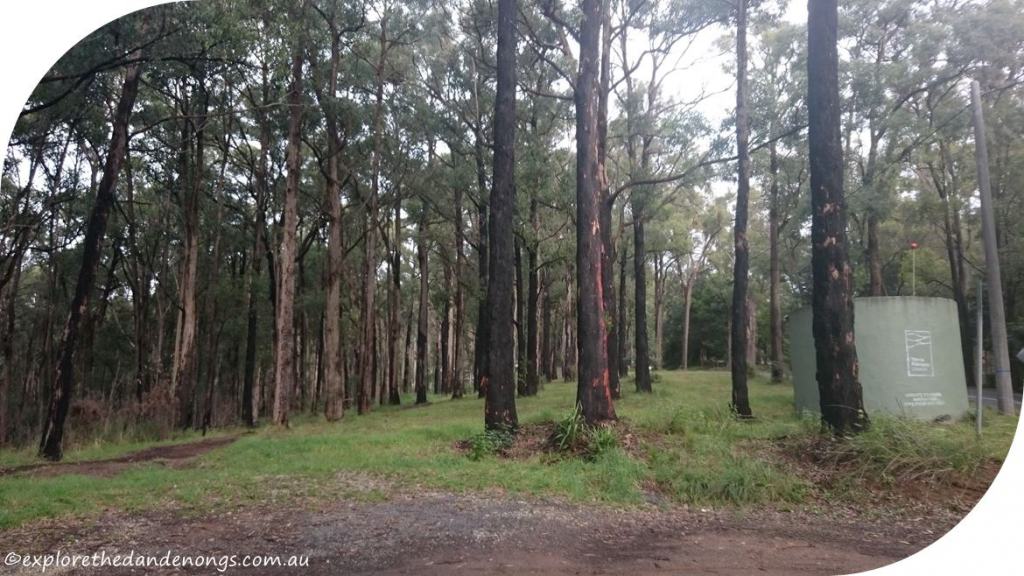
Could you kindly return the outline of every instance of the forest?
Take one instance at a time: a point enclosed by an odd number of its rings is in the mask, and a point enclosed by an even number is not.
[[[53,461],[90,446],[233,434],[238,430],[330,429],[429,416],[406,407],[455,411],[473,452],[500,453],[537,423],[533,406],[570,414],[552,438],[579,424],[599,446],[601,428],[644,421],[639,407],[714,394],[713,413],[759,438],[779,420],[825,443],[785,410],[791,374],[787,318],[811,306],[821,427],[839,439],[896,434],[899,425],[864,410],[854,332],[853,297],[926,296],[955,301],[966,381],[993,383],[1007,369],[989,356],[977,372],[975,289],[987,271],[970,84],[980,87],[1006,331],[1004,344],[985,333],[985,349],[1024,350],[1024,7],[1019,0],[770,0],[203,0],[155,6],[117,19],[83,38],[44,74],[20,113],[6,149],[0,192],[0,448]],[[1024,359],[1008,367],[1014,392],[1024,385]],[[1006,443],[1017,422],[992,413]]]

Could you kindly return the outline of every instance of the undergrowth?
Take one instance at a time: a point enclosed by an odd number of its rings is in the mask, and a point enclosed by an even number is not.
[[[984,465],[1001,462],[1005,456],[1007,445],[976,437],[971,423],[963,422],[936,424],[891,417],[875,417],[866,431],[851,437],[835,438],[826,434],[810,435],[810,441],[796,446],[820,466],[840,471],[848,479],[876,480],[885,483],[926,482],[947,484],[971,477]]]
[[[510,447],[514,441],[514,433],[508,430],[497,429],[493,430],[487,430],[471,437],[468,442],[468,451],[467,455],[470,460],[478,461],[486,456],[498,454]]]
[[[801,470],[807,466],[829,466],[828,461],[798,463],[776,457],[780,446],[812,447],[813,442],[826,442],[815,423],[801,420],[792,410],[792,388],[759,377],[750,381],[750,401],[757,420],[740,422],[729,411],[730,388],[728,372],[662,372],[652,393],[634,393],[630,379],[622,382],[623,396],[614,406],[621,422],[588,428],[575,408],[576,385],[547,382],[538,396],[516,399],[522,429],[533,434],[529,450],[521,451],[526,434],[482,433],[483,400],[471,398],[455,400],[433,395],[427,408],[382,407],[365,416],[348,415],[340,422],[326,423],[322,417],[295,414],[289,430],[266,426],[179,468],[140,463],[108,477],[62,474],[44,477],[27,474],[0,475],[0,529],[41,518],[94,514],[107,508],[140,510],[166,504],[200,513],[219,505],[293,498],[300,492],[326,497],[331,491],[312,489],[342,474],[369,474],[393,480],[395,486],[422,486],[456,492],[495,489],[514,494],[556,496],[579,502],[642,503],[655,491],[662,501],[718,506],[798,503],[822,489]],[[951,470],[964,475],[1005,456],[1018,421],[986,411],[985,435],[978,441],[969,423],[938,425],[890,421],[873,416],[871,429],[851,441],[828,443],[827,453],[849,473],[890,479],[943,477]],[[79,460],[118,455],[149,446],[113,443],[68,450],[67,459]],[[31,453],[0,451],[0,468],[35,460]],[[285,491],[268,490],[268,484],[293,486]]]

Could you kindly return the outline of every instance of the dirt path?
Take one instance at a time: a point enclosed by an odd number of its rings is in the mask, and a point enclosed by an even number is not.
[[[37,463],[7,468],[0,468],[0,475],[28,474],[40,476],[51,476],[63,474],[81,474],[108,477],[121,472],[129,466],[137,463],[154,461],[173,462],[177,465],[217,448],[230,444],[237,440],[239,436],[227,436],[182,443],[157,446],[119,456],[114,458],[76,462]]]
[[[229,569],[232,574],[415,574],[419,575],[484,574],[586,575],[613,574],[831,574],[855,572],[890,564],[924,547],[951,527],[952,520],[873,520],[857,517],[828,518],[808,512],[749,511],[739,512],[677,508],[662,510],[651,508],[625,510],[505,496],[404,491],[383,502],[340,500],[318,505],[253,505],[202,518],[166,511],[140,514],[109,513],[91,522],[48,521],[0,534],[0,552],[126,553],[208,555],[254,554],[309,555],[309,568]],[[144,571],[148,574],[216,573],[210,570],[193,571]],[[51,571],[47,573],[97,574],[96,570]],[[102,574],[141,573],[103,569]],[[14,574],[39,574],[26,569]]]

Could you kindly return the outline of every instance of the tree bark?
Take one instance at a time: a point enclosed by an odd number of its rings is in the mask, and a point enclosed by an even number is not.
[[[399,311],[401,300],[401,197],[400,191],[396,188],[393,219],[393,236],[391,242],[392,253],[390,266],[391,280],[388,298],[388,347],[387,386],[388,404],[393,405],[399,405],[401,401],[398,385],[398,377],[397,373],[398,363],[399,321]]]
[[[869,296],[885,296],[884,285],[882,275],[882,266],[880,253],[879,234],[879,218],[876,210],[872,208],[868,208],[867,219],[866,217],[867,239],[866,259],[869,271]]]
[[[938,194],[943,207],[943,227],[946,251],[950,269],[952,293],[957,306],[965,373],[969,389],[973,388],[975,377],[974,363],[975,361],[970,330],[970,317],[968,305],[965,266],[962,242],[962,231],[959,201],[959,180],[954,169],[949,168],[948,150],[944,142],[939,141],[940,163],[939,170],[929,166],[933,184]],[[950,182],[946,181],[946,174],[950,174]]]
[[[599,136],[598,132],[600,33],[602,25],[602,0],[582,0],[582,21],[579,37],[580,50],[578,75],[575,88],[577,161],[576,165],[577,251],[576,257],[577,279],[577,325],[578,377],[577,400],[584,418],[588,424],[616,419],[611,395],[608,359],[608,343],[603,292],[604,282],[602,271],[604,252],[601,234],[600,210],[602,177],[598,156]]]
[[[601,237],[603,246],[602,257],[602,290],[605,309],[607,332],[607,349],[609,386],[613,400],[621,397],[620,382],[620,361],[618,341],[619,326],[616,311],[616,299],[614,277],[615,245],[612,233],[612,215],[615,200],[610,193],[610,184],[607,173],[608,102],[611,88],[611,69],[610,58],[612,38],[611,21],[611,0],[603,0],[601,7],[602,14],[600,76],[598,98],[598,158],[600,189],[600,215]]]
[[[529,246],[527,252],[528,283],[527,292],[526,319],[526,396],[532,396],[537,394],[539,390],[539,353],[538,320],[540,292],[540,275],[538,257],[539,247],[535,239]],[[539,215],[537,198],[533,196],[530,203],[530,219],[535,238],[539,230]]]
[[[783,338],[783,325],[780,289],[781,282],[779,232],[780,228],[780,204],[778,174],[778,157],[776,145],[772,143],[769,147],[769,279],[770,348],[771,381],[775,383],[781,383],[784,377]]]
[[[465,387],[461,370],[464,326],[464,296],[462,275],[464,256],[464,224],[462,211],[463,193],[461,186],[455,186],[454,205],[455,250],[454,273],[455,284],[454,305],[453,340],[452,379],[451,391],[453,400],[464,397]]]
[[[194,395],[198,373],[197,343],[198,331],[198,298],[199,197],[204,177],[204,134],[208,96],[201,86],[201,103],[196,119],[185,119],[181,135],[181,173],[179,179],[182,197],[183,237],[182,259],[179,280],[179,288],[181,308],[172,372],[171,386],[177,400],[178,426],[183,429],[193,425],[195,406]],[[195,113],[186,101],[182,111],[190,116]]]
[[[20,282],[22,254],[17,254],[12,261],[12,272],[9,279],[4,286],[0,288],[0,356],[3,360],[3,370],[0,374],[0,446],[6,445],[8,438],[9,389],[15,380],[14,364],[15,362],[14,343],[16,322],[17,296]]]
[[[269,151],[271,135],[268,119],[262,114],[258,116],[260,152],[258,163],[255,169],[255,213],[253,221],[252,259],[248,272],[248,282],[246,343],[241,412],[243,424],[251,428],[257,425],[259,410],[257,398],[256,381],[257,366],[256,353],[259,321],[258,288],[263,258],[263,242],[265,219],[265,208],[269,195],[268,176]],[[269,101],[269,68],[264,64],[263,71],[263,103]],[[274,281],[271,275],[271,286]]]
[[[301,165],[300,149],[303,110],[302,99],[302,75],[304,47],[301,39],[295,47],[291,60],[291,82],[287,99],[289,113],[286,163],[288,168],[282,219],[282,233],[278,263],[279,270],[276,315],[277,336],[275,360],[275,392],[273,410],[273,423],[279,426],[287,426],[291,395],[296,383],[295,360],[295,333],[294,316],[296,277],[296,266],[297,204]]]
[[[574,337],[574,294],[572,290],[574,274],[574,269],[571,265],[567,267],[564,281],[567,292],[563,309],[563,328],[561,338],[561,347],[560,362],[562,377],[565,382],[572,382],[576,377],[576,369],[578,365],[578,359],[576,345]]]
[[[747,109],[747,0],[738,0],[737,25],[737,87],[736,128],[738,163],[738,181],[734,233],[734,256],[731,335],[731,347],[733,351],[731,359],[732,408],[739,417],[748,417],[752,415],[748,397],[747,382],[748,294],[749,248],[747,238],[750,163],[749,150],[749,121]]]
[[[452,272],[449,260],[446,255],[441,258],[444,274],[443,292],[444,300],[440,330],[441,346],[441,357],[440,361],[441,375],[439,386],[434,392],[438,394],[447,394],[451,392],[452,385],[451,381],[452,369],[452,308],[451,304],[452,286]]]
[[[475,334],[473,382],[474,389],[481,399],[486,395],[482,385],[482,381],[486,373],[486,367],[489,354],[488,349],[490,341],[487,296],[489,272],[489,212],[484,138],[483,133],[483,119],[479,98],[479,76],[473,64],[473,100],[475,108],[474,140],[474,157],[476,165],[477,181],[479,198],[478,205],[478,279],[479,289],[477,321]]]
[[[426,232],[426,215],[423,214],[418,225],[417,257],[419,270],[419,306],[417,324],[415,390],[416,394],[416,404],[427,404],[427,389],[426,374],[428,366],[427,361],[429,336],[428,329],[429,297],[428,277],[428,256]]]
[[[660,370],[664,368],[662,360],[663,355],[664,337],[663,326],[664,328],[664,307],[665,287],[667,272],[667,267],[663,260],[664,255],[659,253],[654,261],[654,321],[655,343],[654,352],[652,360],[654,366],[656,370]]]
[[[375,347],[376,317],[375,300],[376,280],[378,203],[379,197],[384,130],[384,68],[386,60],[388,41],[386,19],[380,22],[380,34],[378,38],[379,55],[374,69],[375,81],[375,92],[373,118],[373,139],[371,159],[371,189],[366,202],[362,296],[362,310],[360,358],[359,365],[360,374],[357,395],[357,414],[365,414],[370,410],[374,397],[376,354]]]
[[[848,256],[846,228],[846,206],[843,189],[843,153],[840,125],[840,103],[838,79],[837,20],[837,0],[812,0],[809,4],[808,33],[808,96],[810,179],[812,214],[812,329],[815,344],[816,374],[819,389],[822,420],[835,434],[855,433],[864,429],[868,421],[863,405],[862,390],[858,378],[858,364],[854,333],[854,310],[851,269]]]
[[[137,94],[141,68],[141,49],[136,49],[128,58],[131,63],[126,66],[124,80],[118,102],[113,115],[111,136],[103,171],[87,226],[82,246],[82,262],[68,316],[58,347],[58,357],[46,419],[43,426],[39,452],[40,456],[55,461],[62,459],[64,428],[74,388],[74,362],[80,324],[88,305],[89,296],[93,289],[96,271],[101,257],[102,245],[110,213],[115,201],[116,187],[128,145],[128,125]],[[147,23],[144,19],[141,27],[144,32],[147,28]]]
[[[637,392],[652,392],[650,370],[650,357],[648,348],[646,302],[646,270],[644,236],[644,224],[642,216],[637,216],[643,212],[634,208],[633,218],[634,246],[634,272],[635,310],[634,317],[635,363],[635,383]]]
[[[515,66],[517,10],[516,0],[498,0],[497,45],[497,83],[495,104],[493,182],[490,204],[489,272],[487,298],[489,325],[489,336],[487,366],[481,386],[485,391],[485,425],[487,429],[514,429],[518,427],[515,399],[516,388],[513,331],[513,290],[515,275],[513,220],[515,208],[515,162],[514,158],[516,117],[516,73]]]
[[[683,323],[682,346],[682,353],[681,366],[682,370],[688,370],[689,364],[689,352],[690,324],[692,304],[692,293],[694,280],[692,279],[687,281],[684,290],[684,306]]]
[[[543,295],[543,318],[541,332],[541,356],[540,360],[545,379],[550,382],[554,380],[552,339],[551,326],[553,319],[554,310],[551,295],[551,288],[546,269],[541,280]]]
[[[129,284],[131,290],[134,340],[135,348],[135,370],[134,383],[135,403],[141,404],[146,391],[150,389],[152,372],[150,362],[150,344],[151,328],[148,322],[150,302],[150,282],[152,278],[152,271],[147,271],[141,257],[142,248],[138,240],[138,223],[135,213],[134,183],[130,157],[126,151],[125,165],[126,173],[126,187],[127,201],[125,205],[125,213],[127,221],[129,249],[131,254],[131,264]]]
[[[514,320],[517,352],[516,363],[516,375],[517,395],[526,397],[526,372],[527,354],[525,317],[526,309],[525,282],[522,271],[522,240],[517,236],[514,241],[515,265],[515,294],[514,303],[515,316]]]
[[[628,340],[626,327],[627,309],[626,311],[627,261],[628,259],[624,251],[619,258],[620,262],[619,279],[618,304],[617,308],[618,314],[616,335],[617,337],[619,372],[621,377],[627,376],[629,364],[627,355],[628,353]]]
[[[341,289],[343,270],[343,211],[341,203],[341,184],[340,155],[343,145],[333,102],[337,93],[337,81],[341,59],[341,39],[336,23],[336,15],[332,11],[329,23],[331,31],[331,55],[327,93],[330,99],[320,98],[327,131],[326,196],[329,222],[325,284],[325,299],[324,328],[322,332],[324,352],[323,373],[325,405],[324,410],[325,418],[329,421],[339,420],[344,415],[345,376],[343,364],[343,351],[341,317],[342,310]]]

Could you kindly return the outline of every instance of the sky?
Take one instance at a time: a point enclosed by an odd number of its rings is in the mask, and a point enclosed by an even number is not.
[[[666,85],[666,93],[687,101],[699,97],[702,91],[710,96],[696,108],[710,120],[712,126],[717,126],[728,116],[732,114],[735,107],[735,81],[731,72],[726,72],[726,67],[734,65],[735,57],[734,48],[723,53],[717,41],[732,32],[724,26],[716,26],[699,33],[683,64],[687,69],[672,76]],[[789,0],[783,15],[784,21],[792,23],[805,23],[807,16],[806,0]],[[748,43],[752,43],[756,40],[749,36]]]

